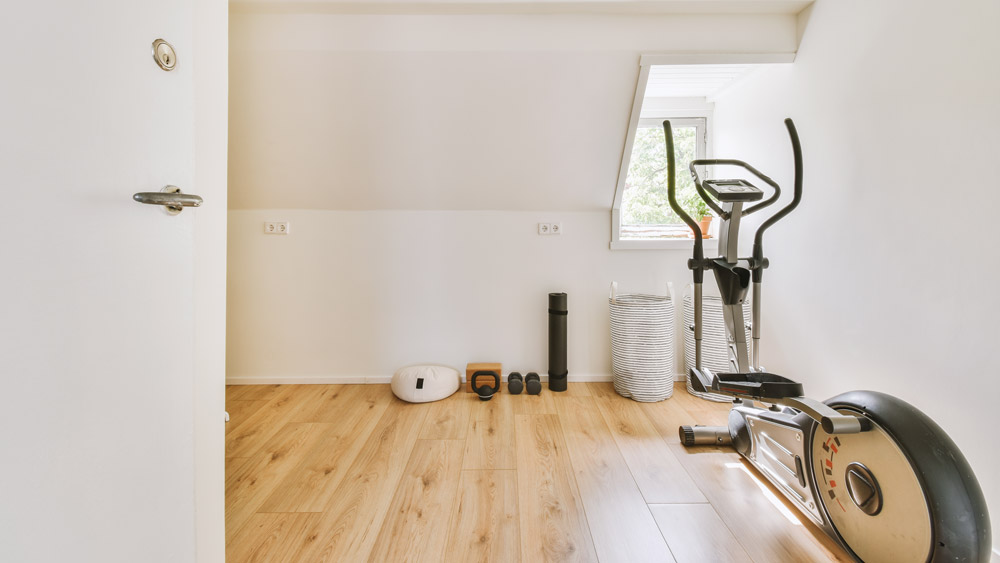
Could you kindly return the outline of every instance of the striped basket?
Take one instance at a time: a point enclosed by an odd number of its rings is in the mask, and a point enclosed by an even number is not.
[[[670,398],[673,392],[674,374],[675,311],[672,297],[638,294],[617,294],[617,284],[613,282],[609,299],[613,382],[617,394],[642,402],[655,402]]]

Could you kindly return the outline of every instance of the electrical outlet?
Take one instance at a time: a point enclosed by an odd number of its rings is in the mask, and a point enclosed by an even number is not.
[[[274,222],[270,221],[263,224],[265,234],[286,235],[290,233],[290,222]]]
[[[538,223],[538,235],[558,235],[562,234],[562,227],[561,223]]]

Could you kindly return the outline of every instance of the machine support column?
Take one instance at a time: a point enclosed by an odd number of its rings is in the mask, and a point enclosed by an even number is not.
[[[758,372],[762,371],[759,361],[759,354],[761,331],[761,291],[762,285],[759,281],[753,283],[751,328],[752,332],[752,370]]]
[[[695,367],[700,371],[702,368],[702,312],[703,284],[699,282],[694,284],[694,330],[695,350],[696,354],[695,363]]]

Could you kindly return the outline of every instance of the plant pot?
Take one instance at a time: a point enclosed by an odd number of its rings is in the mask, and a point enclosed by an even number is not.
[[[706,215],[701,218],[700,222],[700,226],[703,236],[707,237],[709,234],[709,229],[714,216],[710,215]]]
[[[710,215],[704,215],[699,221],[699,227],[701,231],[703,238],[710,238],[710,235],[708,233],[714,216]],[[688,235],[688,238],[694,238],[695,234],[694,230],[692,228]]]

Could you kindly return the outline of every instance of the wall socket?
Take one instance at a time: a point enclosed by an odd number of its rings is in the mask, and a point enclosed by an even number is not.
[[[558,235],[562,234],[562,227],[561,223],[538,223],[538,235]]]
[[[263,224],[265,234],[286,235],[290,233],[290,223],[286,221],[282,222],[276,222],[270,221]]]

